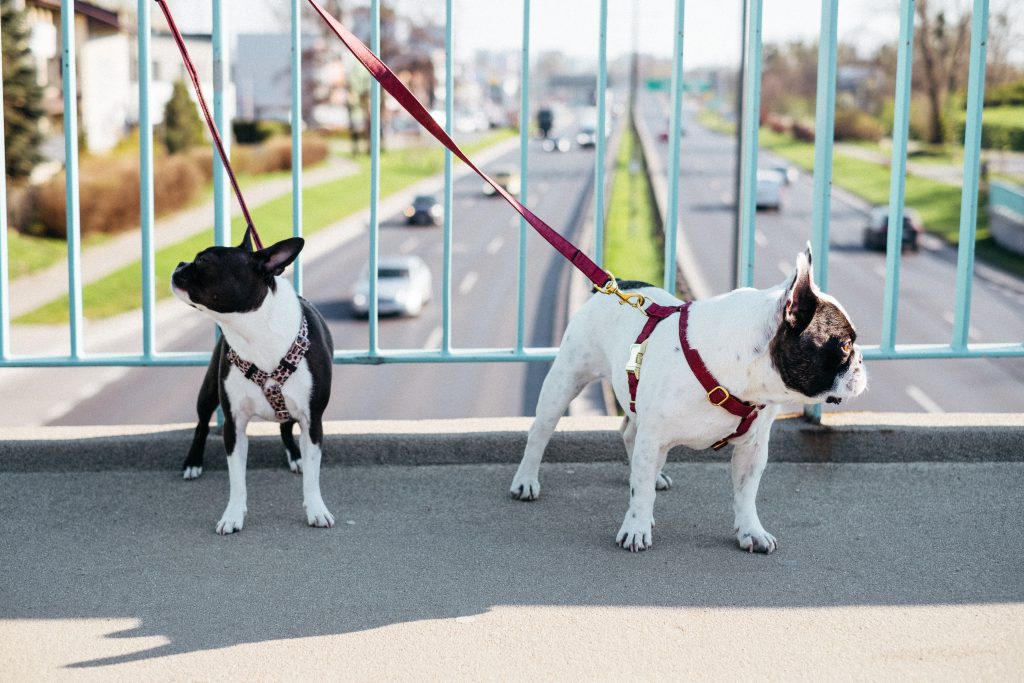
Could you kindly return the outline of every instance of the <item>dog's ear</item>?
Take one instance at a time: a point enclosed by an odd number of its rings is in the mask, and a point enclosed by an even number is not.
[[[274,276],[281,275],[286,267],[292,263],[304,246],[304,239],[293,237],[282,241],[256,252],[254,256],[260,269],[265,273]]]
[[[811,265],[812,256],[809,243],[806,250],[797,256],[796,269],[789,283],[785,300],[784,319],[785,323],[796,332],[800,332],[804,330],[813,318],[818,303],[817,288],[813,280]]]
[[[244,232],[242,240],[238,247],[238,248],[248,252],[254,251],[250,232],[248,229]]]

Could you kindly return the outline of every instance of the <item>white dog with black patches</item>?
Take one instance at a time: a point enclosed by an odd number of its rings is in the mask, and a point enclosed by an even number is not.
[[[866,388],[867,376],[853,326],[839,301],[820,291],[812,280],[810,248],[798,256],[794,274],[782,285],[766,290],[746,288],[688,305],[687,339],[717,383],[758,410],[747,432],[730,439],[736,539],[743,550],[771,553],[778,546],[775,537],[764,529],[758,517],[755,498],[766,463],[771,426],[783,404],[836,402],[859,395]],[[667,489],[672,482],[661,473],[669,450],[677,445],[703,450],[736,432],[739,418],[715,404],[723,392],[709,395],[684,357],[677,316],[672,316],[652,331],[643,357],[634,410],[627,410],[622,434],[631,465],[629,506],[615,542],[634,552],[652,547],[656,489]],[[557,357],[544,382],[523,458],[511,485],[511,497],[530,502],[540,495],[539,465],[552,432],[570,402],[591,380],[609,379],[620,406],[631,406],[626,370],[632,347],[647,318],[612,297],[595,295],[570,320]],[[621,283],[620,288],[636,289],[649,300],[668,307],[682,304],[666,291],[643,283]]]

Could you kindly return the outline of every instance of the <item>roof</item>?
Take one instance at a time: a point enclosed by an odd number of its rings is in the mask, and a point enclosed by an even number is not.
[[[119,20],[119,16],[117,12],[99,7],[98,5],[80,0],[75,0],[74,5],[76,13],[83,15],[92,20],[106,25],[118,30],[122,28]],[[61,8],[61,3],[56,0],[27,0],[27,4],[47,8],[59,13]]]

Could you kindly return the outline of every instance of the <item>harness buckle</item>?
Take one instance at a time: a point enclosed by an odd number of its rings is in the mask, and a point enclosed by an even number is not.
[[[646,316],[646,311],[642,308],[646,302],[646,298],[641,294],[637,292],[633,292],[625,293],[620,290],[616,278],[609,272],[609,282],[602,286],[595,286],[597,291],[606,294],[615,294],[619,299],[619,305],[623,304],[631,306]]]
[[[723,438],[718,441],[711,446],[712,450],[718,451],[729,443],[727,438]]]
[[[709,402],[716,406],[720,406],[726,402],[730,397],[729,391],[720,385],[718,385],[706,393],[709,401]],[[711,396],[717,391],[721,391],[724,396],[721,400],[717,401]]]
[[[640,376],[640,370],[646,350],[647,340],[639,344],[632,344],[630,348],[629,360],[626,365],[625,369],[627,373],[632,374],[639,382]]]

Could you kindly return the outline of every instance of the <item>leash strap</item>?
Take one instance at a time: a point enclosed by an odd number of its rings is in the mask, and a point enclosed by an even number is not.
[[[746,433],[753,423],[763,405],[756,406],[736,398],[715,379],[704,363],[698,351],[689,344],[687,336],[688,314],[691,302],[687,302],[677,306],[670,307],[652,303],[646,310],[648,319],[634,345],[634,353],[641,353],[638,362],[631,356],[630,365],[627,369],[627,377],[630,396],[630,410],[636,414],[635,403],[643,352],[645,352],[647,339],[661,321],[677,312],[680,314],[679,336],[683,353],[691,370],[706,392],[708,400],[711,404],[722,408],[741,419],[736,431],[710,446],[715,450],[721,449],[732,439]]]
[[[229,362],[237,368],[250,380],[260,387],[269,403],[274,410],[276,419],[280,422],[286,422],[292,418],[282,393],[282,387],[296,369],[310,347],[307,319],[303,315],[298,334],[289,350],[273,372],[268,373],[260,369],[253,363],[242,359],[233,348],[229,348],[227,356]],[[274,384],[268,384],[268,380],[275,380]]]
[[[175,22],[169,8],[164,0],[156,0],[162,11],[167,22],[169,29],[181,55],[192,84],[215,146],[226,170],[238,202],[247,224],[246,236],[251,238],[251,242],[256,249],[262,249],[263,245],[260,239],[234,173],[220,135],[211,115],[201,89],[200,82],[196,69],[191,59],[182,35]]]
[[[576,247],[523,205],[473,163],[386,64],[382,61],[360,40],[320,6],[316,0],[307,0],[312,8],[328,25],[332,31],[356,58],[392,97],[429,132],[448,149],[471,168],[520,214],[536,231],[599,288],[614,279]]]

